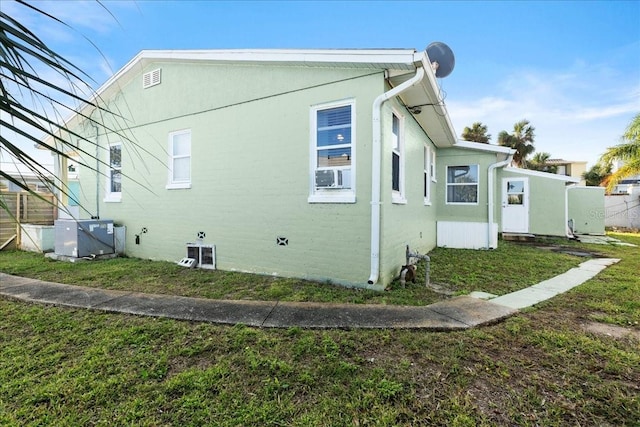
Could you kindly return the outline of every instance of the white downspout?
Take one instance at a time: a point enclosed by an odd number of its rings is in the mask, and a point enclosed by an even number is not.
[[[368,284],[375,284],[378,280],[379,276],[380,258],[380,225],[381,203],[381,141],[382,137],[381,132],[381,116],[382,104],[389,99],[398,95],[422,80],[425,75],[425,60],[423,58],[421,67],[416,70],[415,76],[396,87],[380,95],[374,100],[372,108],[372,183],[371,210],[371,270]]]
[[[494,220],[494,204],[495,206],[494,197],[494,172],[496,168],[503,167],[511,163],[513,157],[513,153],[510,153],[506,160],[491,164],[488,168],[488,220],[487,243],[487,249],[491,249],[492,239],[493,235],[492,228]]]

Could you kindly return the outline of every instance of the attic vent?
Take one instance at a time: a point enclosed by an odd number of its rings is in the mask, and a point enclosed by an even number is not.
[[[159,67],[158,69],[148,72],[143,75],[143,88],[146,88],[145,89],[150,87],[161,83],[161,70]]]

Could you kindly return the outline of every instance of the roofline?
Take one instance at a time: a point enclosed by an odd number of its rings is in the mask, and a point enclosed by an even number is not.
[[[526,175],[558,180],[574,183],[579,183],[581,179],[563,175],[555,174],[546,172],[536,171],[528,169],[516,168],[508,166],[503,169],[506,171]]]
[[[420,61],[422,52],[418,52],[414,49],[214,49],[204,50],[142,50],[95,91],[97,95],[101,93],[138,63],[144,61],[164,60],[171,61],[204,61],[230,63],[260,64],[271,63],[297,63],[308,66],[339,63],[378,64],[381,69],[393,68],[392,65],[404,65],[415,64]]]
[[[482,143],[466,141],[462,140],[457,140],[455,144],[451,147],[456,148],[468,149],[482,151],[497,153],[510,155],[515,154],[516,150],[508,147],[503,146],[499,146],[486,143]]]

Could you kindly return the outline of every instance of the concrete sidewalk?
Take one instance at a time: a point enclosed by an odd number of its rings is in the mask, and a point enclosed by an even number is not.
[[[586,262],[562,275],[521,291],[487,300],[466,296],[456,297],[427,306],[410,306],[308,303],[268,301],[215,300],[164,295],[107,290],[47,282],[0,273],[0,295],[16,300],[67,307],[80,308],[148,316],[164,317],[183,320],[227,324],[244,324],[249,326],[283,328],[296,326],[306,328],[392,328],[421,329],[437,331],[459,330],[497,322],[515,313],[521,308],[529,306],[568,290],[591,278],[607,266],[619,261],[615,259],[594,259]]]

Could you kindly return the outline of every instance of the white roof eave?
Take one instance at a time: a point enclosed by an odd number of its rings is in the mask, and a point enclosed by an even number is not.
[[[564,175],[555,174],[546,172],[536,171],[528,169],[517,168],[508,166],[504,168],[504,170],[510,172],[518,174],[533,176],[550,179],[559,180],[572,183],[580,183],[580,179]]]

